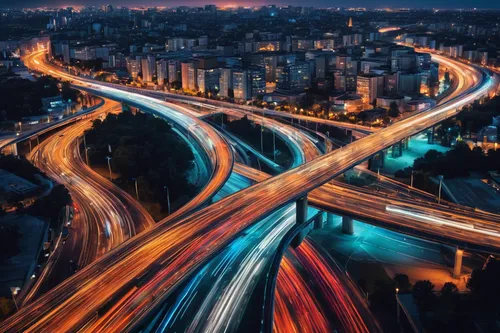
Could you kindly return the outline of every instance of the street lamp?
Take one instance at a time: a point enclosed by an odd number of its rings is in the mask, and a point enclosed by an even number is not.
[[[90,150],[90,147],[86,148],[85,147],[85,152],[86,162],[88,166],[90,166],[89,161],[88,154],[88,150]]]
[[[264,153],[263,144],[263,135],[264,129],[263,124],[263,120],[261,120],[261,150],[262,154]]]
[[[109,173],[109,177],[111,182],[112,180],[112,174],[110,162],[112,158],[113,157],[108,156],[106,158],[108,163]]]
[[[441,197],[441,193],[442,187],[443,177],[442,175],[438,175],[439,182],[438,199],[438,204],[440,204]]]
[[[164,186],[164,188],[166,191],[167,205],[167,209],[168,215],[169,217],[171,213],[170,200],[169,195],[169,191],[168,186]]]
[[[17,292],[21,289],[18,287],[10,287],[11,292],[13,301],[15,305],[17,311],[19,311],[19,309],[15,296],[19,293]]]
[[[19,132],[22,132],[22,123],[20,120],[18,123],[19,128]]]
[[[135,182],[135,186],[136,196],[137,200],[139,201],[138,185],[137,178],[133,178],[131,179]]]
[[[273,135],[273,157],[275,163],[276,161],[276,143],[275,132],[274,127],[272,131]]]
[[[410,183],[410,187],[414,188],[413,187],[414,179],[415,171],[412,170],[411,173],[410,178],[411,176]]]
[[[399,288],[397,288],[395,289],[396,293],[395,297],[396,301],[397,315],[397,320],[399,324],[400,314],[400,309],[398,299]]]

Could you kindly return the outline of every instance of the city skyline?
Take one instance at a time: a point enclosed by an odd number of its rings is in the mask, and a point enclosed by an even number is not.
[[[450,1],[446,0],[436,0],[438,1],[427,0],[419,1],[418,4],[414,1],[408,0],[399,1],[391,0],[385,0],[376,2],[365,0],[358,0],[350,2],[348,7],[341,1],[315,0],[305,3],[300,0],[289,0],[285,2],[267,1],[260,0],[255,2],[251,1],[217,1],[209,2],[198,0],[181,1],[175,0],[171,2],[150,0],[146,3],[133,0],[118,1],[114,0],[103,2],[98,1],[66,0],[63,1],[55,0],[44,1],[40,0],[27,0],[13,4],[12,1],[4,0],[0,0],[0,8],[36,8],[40,7],[57,8],[64,8],[70,6],[97,6],[110,4],[114,6],[143,7],[152,7],[203,6],[209,4],[214,4],[221,7],[228,6],[243,6],[248,7],[268,5],[285,6],[289,5],[296,6],[312,6],[320,8],[331,8],[340,7],[353,8],[357,7],[371,9],[398,8],[424,9],[500,9],[500,2],[494,2],[486,0],[473,1],[471,0]]]

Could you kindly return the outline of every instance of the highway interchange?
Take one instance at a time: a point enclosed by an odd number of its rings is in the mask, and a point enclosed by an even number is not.
[[[21,311],[2,326],[2,330],[14,331],[19,330],[73,330],[118,331],[129,330],[146,317],[149,310],[159,307],[163,299],[182,281],[244,230],[275,210],[283,207],[384,148],[398,142],[406,137],[419,132],[456,113],[458,107],[469,103],[488,92],[493,83],[490,77],[471,69],[465,68],[475,85],[465,92],[429,111],[394,124],[354,143],[318,158],[308,163],[225,198],[188,216],[159,223],[152,229],[132,239],[61,284],[52,291]],[[160,265],[161,269],[156,269],[154,275],[141,285],[134,284],[134,279],[140,276],[153,265]],[[97,310],[111,300],[115,305],[102,316],[96,317]],[[65,316],[65,321],[56,320],[60,316]],[[113,295],[118,295],[118,299],[113,299]],[[232,163],[226,169],[232,169]],[[109,94],[109,87],[104,94]],[[449,66],[456,65],[450,61]]]

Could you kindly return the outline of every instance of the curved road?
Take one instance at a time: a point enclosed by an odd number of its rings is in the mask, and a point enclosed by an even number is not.
[[[458,97],[429,111],[409,118],[380,130],[345,147],[327,154],[310,162],[227,197],[172,224],[160,223],[150,230],[130,240],[66,281],[31,305],[23,309],[0,325],[0,331],[66,331],[83,330],[96,324],[96,331],[128,331],[145,319],[150,311],[157,308],[170,293],[193,272],[247,228],[271,212],[301,197],[381,150],[456,114],[459,107],[470,103],[488,93],[496,83],[490,77],[471,69],[471,74],[477,79],[477,85]],[[143,283],[136,283],[137,279],[153,267],[157,267]],[[111,302],[115,306],[97,313],[101,307]],[[445,60],[452,66],[459,66],[450,60]]]

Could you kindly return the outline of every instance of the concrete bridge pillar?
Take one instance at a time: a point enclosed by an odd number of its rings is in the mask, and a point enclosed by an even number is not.
[[[326,215],[327,215],[326,220],[326,227],[329,228],[333,228],[334,226],[334,215],[330,213],[327,212]]]
[[[300,224],[304,223],[307,219],[308,198],[306,193],[306,195],[296,200],[296,224]]]
[[[307,195],[306,195],[296,200],[296,224],[302,224],[307,221],[307,206],[308,200]],[[307,235],[309,231],[309,228],[304,227],[294,238],[291,243],[292,247],[298,247],[303,241]]]
[[[353,140],[353,134],[352,130],[346,130],[346,131],[348,142],[352,142]]]
[[[353,234],[353,222],[352,218],[344,216],[342,216],[342,229],[343,233],[351,235]]]
[[[316,216],[314,223],[314,229],[321,229],[323,228],[324,216],[325,213],[323,211]]]
[[[384,150],[382,150],[378,153],[378,157],[379,163],[378,167],[383,168],[384,166],[385,158],[385,154]]]
[[[434,126],[433,126],[430,131],[430,132],[427,133],[428,137],[428,144],[433,144],[434,142]]]
[[[409,148],[409,139],[411,138],[407,137],[403,140],[403,144],[404,150],[408,150]]]
[[[454,268],[453,273],[453,277],[455,278],[459,278],[461,274],[463,252],[463,250],[459,248],[456,248],[455,255]]]
[[[10,145],[11,154],[15,156],[19,156],[18,155],[17,143],[14,143]]]
[[[402,142],[398,142],[392,146],[392,157],[394,158],[401,157],[402,155],[403,146]]]

